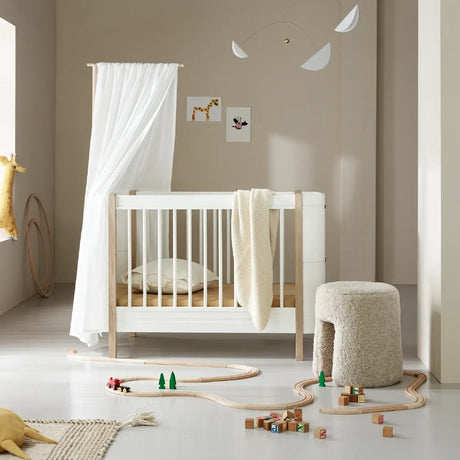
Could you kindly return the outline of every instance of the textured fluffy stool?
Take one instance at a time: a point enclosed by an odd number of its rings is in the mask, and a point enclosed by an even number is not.
[[[388,386],[400,381],[403,374],[400,323],[400,303],[397,289],[385,283],[363,282],[331,282],[319,287],[316,294],[316,320],[313,361],[313,371],[317,377],[322,370],[326,376],[332,374],[333,381],[340,386],[358,384],[368,387]]]

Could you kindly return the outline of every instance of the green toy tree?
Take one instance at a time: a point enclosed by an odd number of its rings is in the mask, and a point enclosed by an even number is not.
[[[326,386],[325,383],[325,378],[324,373],[325,372],[321,371],[319,377],[319,385],[320,387],[324,387]]]
[[[176,380],[174,372],[171,372],[171,374],[169,382],[169,389],[174,390],[176,389]]]
[[[165,379],[163,373],[161,373],[159,380],[159,389],[165,389]]]

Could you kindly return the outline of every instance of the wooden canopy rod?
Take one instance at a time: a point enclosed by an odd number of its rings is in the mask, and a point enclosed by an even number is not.
[[[87,63],[87,67],[94,67],[98,64],[94,63]],[[185,67],[184,64],[177,64],[179,68],[183,68]]]

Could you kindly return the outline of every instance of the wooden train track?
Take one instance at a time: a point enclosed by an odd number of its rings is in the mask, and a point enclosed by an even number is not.
[[[220,396],[208,393],[173,390],[163,390],[151,392],[144,392],[132,391],[125,393],[106,387],[107,391],[114,395],[126,397],[195,397],[210,400],[227,407],[248,410],[258,410],[265,411],[291,409],[297,407],[304,407],[314,402],[314,395],[305,388],[319,382],[318,378],[313,378],[300,381],[294,384],[293,389],[296,394],[300,395],[301,399],[290,403],[270,404],[250,404],[233,401]],[[133,364],[216,368],[236,369],[244,372],[232,375],[208,377],[201,377],[193,379],[176,379],[181,383],[200,383],[239,380],[257,376],[260,372],[257,368],[239,364],[205,363],[131,359],[100,357],[91,357],[78,354],[76,350],[69,350],[66,355],[69,359],[81,361],[106,362]],[[387,405],[381,406],[372,406],[361,409],[320,409],[319,413],[345,415],[413,409],[421,407],[425,404],[426,399],[416,391],[427,379],[425,374],[413,371],[404,371],[404,374],[416,377],[406,388],[406,394],[415,401],[410,404]],[[139,376],[135,377],[119,378],[121,384],[129,382],[142,381],[159,381],[158,377],[150,377]],[[332,377],[326,377],[326,382],[332,382]]]
[[[416,378],[406,387],[405,391],[408,396],[413,399],[413,402],[409,404],[383,405],[379,406],[371,406],[360,408],[345,409],[340,408],[332,409],[325,409],[321,408],[319,412],[324,414],[347,415],[373,413],[377,412],[396,411],[415,409],[424,406],[427,399],[416,391],[427,379],[426,375],[420,372],[414,371],[404,370],[404,375],[408,375]]]

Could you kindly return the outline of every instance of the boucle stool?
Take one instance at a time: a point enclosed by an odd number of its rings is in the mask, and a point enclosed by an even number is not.
[[[331,375],[334,382],[340,386],[356,384],[371,387],[388,386],[400,381],[403,374],[400,323],[400,309],[399,294],[396,288],[385,283],[363,282],[334,282],[321,285],[316,291],[316,317],[313,358],[313,372],[317,377],[322,370],[326,376]]]

